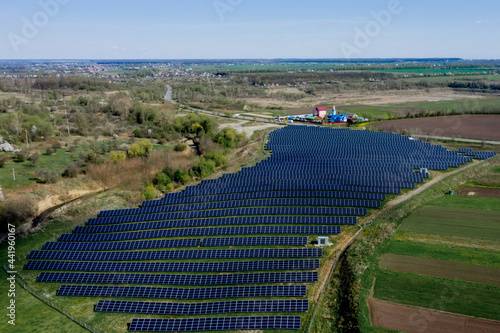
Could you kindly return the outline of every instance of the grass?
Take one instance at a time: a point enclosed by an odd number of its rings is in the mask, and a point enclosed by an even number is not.
[[[7,323],[7,316],[0,321],[0,332],[17,332],[21,333],[36,332],[72,332],[79,333],[88,332],[87,330],[70,320],[62,314],[31,295],[19,285],[16,284],[15,298],[16,302],[16,314],[15,327]],[[3,310],[4,316],[7,312],[6,308],[10,298],[6,297],[9,287],[6,279],[7,275],[2,269],[1,277],[0,292],[2,296],[0,304]]]
[[[402,241],[391,239],[389,242],[385,251],[392,254],[413,256],[460,262],[491,267],[500,268],[500,253],[498,252],[459,247],[454,247],[435,244],[431,244],[406,241]]]
[[[500,198],[479,197],[465,196],[445,196],[443,197],[431,202],[430,205],[437,206],[446,207],[450,207],[469,208],[474,209],[489,210],[500,211]]]
[[[427,205],[404,219],[399,230],[410,232],[425,234],[431,234],[443,236],[454,236],[485,239],[494,241],[500,239],[500,228],[498,228],[500,217],[498,213],[494,212],[470,208],[444,207]]]
[[[500,288],[496,287],[458,281],[454,280],[431,277],[405,273],[382,271],[377,276],[374,291],[374,296],[378,299],[412,306],[416,306],[494,320],[500,320]]]
[[[424,77],[420,77],[404,78],[403,81],[413,82],[417,82],[426,81],[434,83],[441,83],[457,81],[464,80],[489,80],[496,81],[500,80],[500,74],[478,74],[474,75],[464,75],[446,76]]]

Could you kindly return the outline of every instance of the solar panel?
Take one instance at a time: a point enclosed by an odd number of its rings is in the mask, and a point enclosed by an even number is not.
[[[133,319],[129,327],[129,331],[142,332],[177,332],[200,331],[229,330],[253,330],[276,329],[291,329],[296,330],[300,329],[301,323],[301,316],[267,316],[263,317],[253,316],[251,317],[215,317],[201,318],[179,319]]]
[[[268,300],[246,301],[207,302],[201,303],[177,303],[155,302],[122,301],[110,300],[100,300],[93,311],[98,312],[131,313],[163,315],[196,315],[219,314],[233,313],[270,312],[307,312],[309,308],[308,300]]]
[[[306,285],[288,285],[258,286],[224,287],[202,288],[183,288],[161,287],[132,287],[118,286],[86,285],[61,285],[56,294],[58,296],[108,297],[128,297],[151,298],[176,299],[214,299],[261,297],[302,297],[306,295]]]
[[[42,272],[37,278],[36,282],[78,283],[95,284],[130,284],[153,285],[188,285],[192,286],[211,285],[230,285],[253,284],[278,283],[310,283],[318,281],[318,275],[317,271],[307,271],[305,272],[274,272],[262,273],[228,274],[193,275],[177,274],[129,274],[107,273],[73,273],[51,272]]]
[[[282,235],[291,234],[310,234],[314,235],[321,234],[325,234],[332,235],[340,233],[340,226],[256,226],[254,227],[232,227],[210,228],[175,229],[163,230],[144,231],[136,232],[130,232],[103,234],[64,234],[59,237],[59,241],[64,242],[95,242],[114,241],[138,239],[167,238],[176,237],[205,236],[243,235],[262,234],[278,234]]]
[[[34,250],[29,253],[28,259],[73,260],[98,261],[123,261],[146,260],[161,260],[184,259],[222,259],[245,258],[308,258],[321,257],[322,253],[322,249],[318,248],[281,248],[279,249],[238,249],[204,250],[180,250],[158,251],[128,251],[106,252],[70,251],[42,251]]]
[[[142,249],[169,248],[192,247],[199,247],[202,239],[172,239],[170,240],[153,240],[139,241],[117,242],[95,243],[79,243],[57,242],[48,242],[44,244],[43,249],[46,250],[58,250],[91,251],[129,250]]]
[[[307,244],[307,237],[226,237],[222,238],[207,238],[203,239],[202,246],[208,247],[215,246],[258,246],[281,245],[290,245],[303,246]]]
[[[227,262],[223,261],[215,262],[92,262],[70,261],[52,261],[30,260],[25,264],[24,269],[29,270],[73,271],[92,272],[192,272],[234,272],[276,270],[310,270],[319,268],[319,259],[307,259],[305,260],[278,260],[256,261],[247,261]]]

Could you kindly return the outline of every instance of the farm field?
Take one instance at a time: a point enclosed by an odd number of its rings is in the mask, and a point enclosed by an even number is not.
[[[436,259],[426,258],[404,255],[385,254],[381,257],[380,264],[381,268],[394,271],[411,273],[444,278],[485,284],[500,287],[500,268],[494,268],[490,267],[456,262]]]
[[[453,236],[484,239],[494,241],[500,239],[500,216],[497,212],[468,208],[433,206],[428,205],[422,208],[404,220],[399,229],[404,232],[410,232],[422,234],[431,234],[443,236]]]
[[[468,186],[456,190],[455,192],[457,196],[477,197],[499,198],[500,198],[500,189],[498,188],[490,188],[472,187]]]
[[[405,129],[411,132],[421,134],[426,134],[436,136],[445,136],[461,138],[466,138],[486,140],[500,140],[500,131],[497,130],[500,128],[500,115],[472,115],[470,116],[455,116],[433,117],[414,119],[402,119],[379,122],[371,125],[378,129],[386,131],[396,132],[400,132]]]
[[[372,299],[368,300],[371,317],[371,321],[374,326],[389,328],[394,330],[412,333],[419,333],[423,332],[432,333],[452,332],[473,333],[481,332],[486,333],[493,333],[498,331],[500,323],[489,320],[439,311],[416,307],[406,306]]]
[[[500,320],[500,288],[496,287],[476,284],[449,279],[444,279],[413,274],[388,271],[383,271],[377,275],[374,290],[374,298],[377,299],[401,304],[428,308],[432,309],[494,320]]]

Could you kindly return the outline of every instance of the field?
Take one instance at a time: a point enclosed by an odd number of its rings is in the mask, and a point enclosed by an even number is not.
[[[380,266],[384,269],[401,272],[404,272],[446,278],[485,284],[500,287],[500,269],[484,266],[453,262],[451,261],[403,255],[386,254],[381,257]]]
[[[410,131],[410,133],[422,134],[426,134],[434,136],[444,136],[460,138],[468,138],[486,140],[496,140],[500,141],[500,131],[497,130],[500,128],[500,115],[472,115],[470,116],[455,116],[433,117],[414,119],[404,119],[385,121],[372,124],[372,126],[385,131],[400,132],[405,129]]]
[[[459,189],[454,193],[459,196],[477,197],[481,197],[500,198],[500,189],[498,188],[490,188],[472,187],[468,186]]]
[[[497,331],[500,326],[500,283],[498,277],[500,273],[500,253],[497,248],[482,243],[486,240],[494,242],[500,238],[500,221],[498,214],[500,207],[500,199],[487,197],[453,196],[446,195],[429,202],[402,219],[396,233],[381,246],[375,270],[371,296],[367,300],[370,309],[371,325],[410,332],[418,332],[426,327],[428,332],[452,332],[455,325],[460,330],[473,332],[483,328],[485,332]],[[487,174],[495,173],[496,168],[492,168]],[[485,321],[478,318],[485,318],[495,321]]]
[[[398,331],[413,333],[420,333],[424,332],[429,333],[459,332],[466,333],[475,333],[479,332],[488,333],[498,332],[499,326],[498,322],[472,317],[421,308],[407,306],[371,299],[368,301],[371,317],[371,321],[374,326],[391,328]],[[384,328],[384,332],[388,332]]]
[[[374,298],[401,304],[428,308],[436,310],[495,320],[500,320],[500,288],[496,287],[459,281],[450,279],[444,279],[413,274],[395,272],[391,271],[384,271],[377,275],[374,290]]]
[[[425,206],[404,220],[400,227],[401,231],[423,234],[431,234],[443,236],[451,236],[486,239],[494,241],[500,239],[500,215],[496,212],[486,211],[482,211],[478,209],[455,207],[431,206]]]

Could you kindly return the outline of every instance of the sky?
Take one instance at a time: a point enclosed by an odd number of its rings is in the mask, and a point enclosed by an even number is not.
[[[317,58],[405,58],[456,57],[468,59],[500,59],[500,0],[459,1],[455,0],[259,0],[14,0],[0,0],[0,59],[228,59]]]

